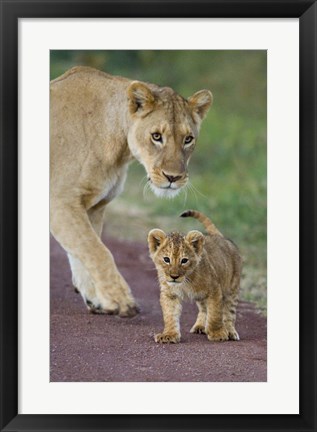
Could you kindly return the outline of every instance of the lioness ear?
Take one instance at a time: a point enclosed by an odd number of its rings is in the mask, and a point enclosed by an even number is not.
[[[148,88],[145,84],[138,81],[133,81],[128,88],[127,93],[128,93],[129,107],[130,113],[133,114],[137,112],[144,114],[152,110],[154,106],[155,98],[149,87]]]
[[[188,99],[189,106],[190,106],[194,114],[198,115],[200,122],[205,117],[209,109],[212,104],[213,98],[212,93],[208,90],[200,90],[194,94],[189,98]]]
[[[191,232],[190,230],[186,236],[186,239],[191,245],[195,250],[198,255],[200,255],[202,252],[205,241],[205,239],[204,235],[200,232],[196,230],[192,230]]]
[[[166,237],[166,235],[163,230],[158,229],[154,229],[150,231],[148,235],[148,241],[149,249],[151,254],[155,252],[157,249],[162,243]]]

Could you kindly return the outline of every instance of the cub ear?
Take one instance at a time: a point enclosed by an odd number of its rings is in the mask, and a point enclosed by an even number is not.
[[[206,115],[213,101],[213,97],[212,93],[208,90],[200,90],[188,98],[188,103],[194,114],[198,116],[198,121],[202,121]]]
[[[148,242],[150,253],[153,254],[162,243],[166,237],[166,235],[163,230],[158,229],[154,229],[150,231],[148,235]]]
[[[203,234],[200,232],[196,230],[192,230],[191,232],[190,230],[186,236],[186,239],[190,245],[194,248],[195,251],[199,256],[202,252],[205,241],[205,238]]]
[[[129,104],[129,108],[131,115],[137,112],[143,115],[149,113],[153,109],[155,101],[155,97],[149,87],[143,83],[137,81],[133,81],[130,85],[127,90]]]

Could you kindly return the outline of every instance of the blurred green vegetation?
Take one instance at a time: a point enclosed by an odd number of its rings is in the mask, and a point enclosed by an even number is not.
[[[51,51],[51,80],[75,65],[88,65],[112,74],[172,87],[185,98],[198,90],[208,87],[213,93],[214,103],[202,126],[198,144],[190,163],[190,176],[191,186],[173,200],[159,199],[153,196],[151,192],[144,194],[145,178],[145,169],[136,163],[131,165],[124,193],[110,204],[107,211],[106,227],[107,233],[132,241],[137,240],[146,241],[147,231],[152,228],[159,227],[168,231],[175,229],[183,231],[194,228],[200,229],[196,220],[184,220],[177,217],[184,209],[193,208],[199,210],[209,216],[223,233],[238,244],[245,260],[241,297],[246,300],[254,301],[265,311],[266,305],[266,181],[267,160],[266,131],[266,51],[239,50],[199,51]]]

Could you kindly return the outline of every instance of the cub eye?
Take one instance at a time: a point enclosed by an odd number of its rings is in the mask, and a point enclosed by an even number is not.
[[[164,257],[163,259],[166,263],[170,263],[170,258],[168,257]]]
[[[192,137],[194,136],[192,136],[188,135],[190,136],[186,136],[184,140],[184,144],[187,145],[191,143],[194,138]]]
[[[151,135],[153,140],[157,142],[161,142],[162,140],[162,135],[159,133],[152,133]]]
[[[188,259],[187,258],[183,258],[181,261],[181,264],[184,264],[188,262]]]

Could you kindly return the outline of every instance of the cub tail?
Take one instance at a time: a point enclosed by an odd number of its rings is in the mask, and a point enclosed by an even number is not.
[[[222,233],[217,229],[210,219],[200,212],[195,210],[187,210],[180,215],[180,217],[191,217],[195,218],[201,222],[204,226],[209,234],[214,235],[218,235],[223,237]]]

